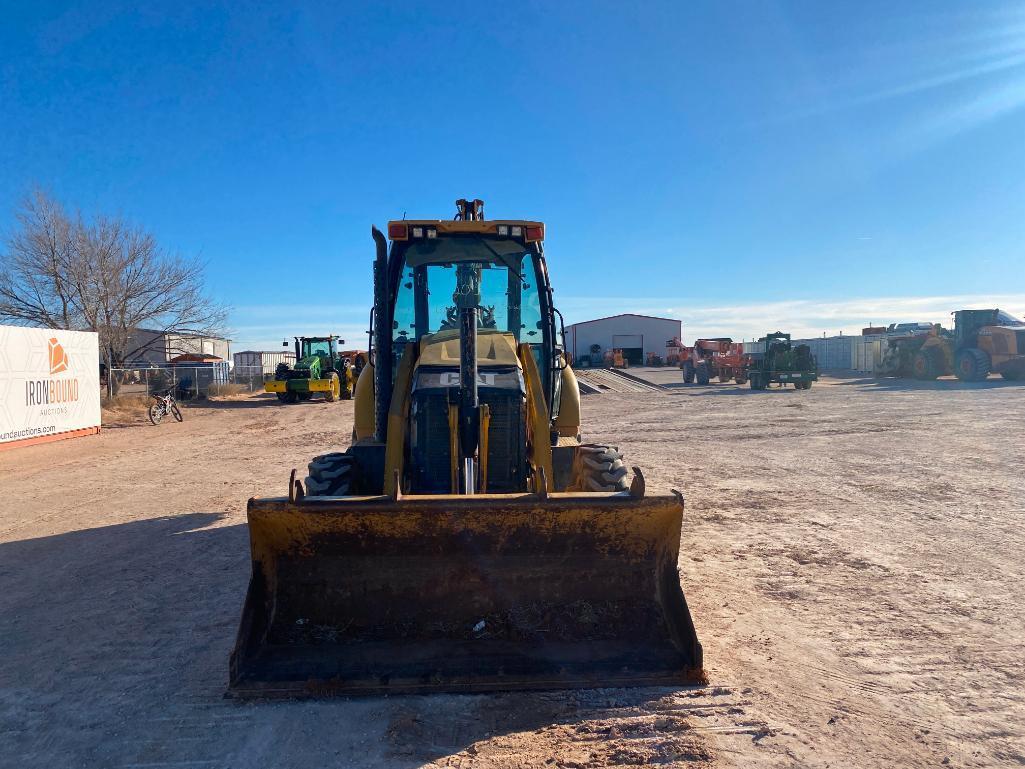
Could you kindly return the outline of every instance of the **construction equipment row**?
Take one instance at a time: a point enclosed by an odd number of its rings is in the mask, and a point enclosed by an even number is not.
[[[963,381],[980,381],[997,372],[1009,380],[1025,379],[1025,323],[1006,312],[997,309],[965,310],[954,311],[954,328],[951,333],[937,324],[910,324],[911,328],[890,330],[878,373],[887,376],[910,377],[923,380],[933,380],[941,376],[953,374]]]
[[[684,345],[677,337],[666,342],[666,362],[682,368],[684,384],[708,385],[714,378],[723,383],[732,381],[738,384],[750,383],[751,390],[763,390],[774,384],[782,385],[791,384],[797,389],[810,389],[812,383],[818,379],[817,362],[807,345],[792,345],[790,334],[777,331],[766,335],[748,349],[727,337],[697,339],[692,346]]]

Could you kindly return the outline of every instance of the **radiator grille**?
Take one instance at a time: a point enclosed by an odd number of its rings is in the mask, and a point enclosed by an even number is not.
[[[412,406],[410,444],[413,463],[411,480],[413,493],[448,493],[450,489],[450,460],[448,414],[448,391],[433,389],[414,393]],[[522,395],[516,390],[481,388],[479,394],[481,402],[487,404],[491,411],[491,425],[489,433],[489,453],[488,492],[512,492],[525,490],[525,408]]]

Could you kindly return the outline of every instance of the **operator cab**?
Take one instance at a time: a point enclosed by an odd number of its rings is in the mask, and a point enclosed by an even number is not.
[[[479,456],[483,465],[473,470],[491,492],[527,491],[530,480],[526,446],[528,389],[523,368],[527,348],[536,366],[540,389],[549,418],[558,414],[564,365],[542,246],[545,226],[539,222],[516,220],[484,221],[480,202],[459,201],[460,212],[456,220],[390,221],[388,275],[392,300],[390,318],[379,317],[390,329],[390,375],[393,383],[399,375],[402,358],[412,344],[415,355],[410,387],[409,415],[410,489],[413,493],[448,493],[458,486],[456,475],[461,472],[464,484],[471,471],[459,464],[468,456]],[[461,383],[464,371],[476,380],[471,393]],[[456,438],[468,444],[456,450]]]
[[[518,344],[529,344],[545,386],[548,405],[556,403],[561,370],[561,351],[542,246],[544,227],[543,223],[519,220],[438,220],[390,221],[388,231],[392,244],[388,267],[393,277],[392,368],[395,372],[406,344],[415,341],[423,352],[427,343],[458,339],[460,295],[469,289],[479,294],[477,330],[481,346],[479,366],[488,367],[487,351],[497,349],[487,338],[496,334],[511,337],[513,351]]]

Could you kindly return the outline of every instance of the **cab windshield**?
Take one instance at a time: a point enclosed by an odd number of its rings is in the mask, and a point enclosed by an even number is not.
[[[1020,326],[1025,325],[1022,321],[1006,312],[1001,310],[997,315],[997,322],[999,325],[1010,326]]]
[[[328,340],[303,340],[302,345],[302,357],[308,357],[312,355],[321,354],[326,356],[330,356],[330,344]]]
[[[456,299],[458,272],[469,270],[479,281],[478,329],[511,333],[517,342],[540,346],[544,339],[536,266],[532,252],[517,242],[494,238],[462,237],[434,239],[415,243],[407,248],[395,305],[393,324],[393,339],[397,344],[417,340],[428,334],[459,330],[459,318]]]

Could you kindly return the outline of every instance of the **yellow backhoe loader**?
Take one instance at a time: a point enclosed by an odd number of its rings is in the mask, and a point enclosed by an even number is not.
[[[702,680],[702,652],[681,587],[678,566],[683,504],[680,494],[647,496],[641,471],[629,472],[616,448],[581,443],[578,386],[561,345],[562,318],[554,307],[543,250],[544,224],[533,221],[483,219],[483,202],[459,200],[456,220],[392,221],[386,238],[377,228],[370,358],[356,385],[354,442],[348,449],[314,457],[304,480],[293,469],[287,496],[248,501],[252,573],[230,666],[230,693],[245,697],[685,684]]]

